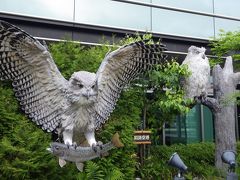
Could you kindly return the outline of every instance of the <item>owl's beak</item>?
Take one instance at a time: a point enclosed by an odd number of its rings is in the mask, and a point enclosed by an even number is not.
[[[88,99],[89,99],[90,95],[90,91],[88,91],[82,95]]]
[[[86,95],[87,99],[89,99],[90,95],[90,93],[91,92],[87,91],[87,97]]]
[[[206,57],[205,53],[204,55],[203,53],[202,58],[205,59]]]

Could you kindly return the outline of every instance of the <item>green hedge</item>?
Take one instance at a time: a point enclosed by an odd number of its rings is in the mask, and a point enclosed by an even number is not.
[[[144,164],[140,172],[140,176],[144,179],[164,179],[162,180],[172,179],[173,176],[177,174],[177,169],[169,166],[168,162],[171,156],[174,152],[178,153],[180,157],[188,168],[188,172],[185,175],[186,179],[192,179],[197,177],[203,179],[222,179],[226,176],[226,172],[221,172],[217,170],[214,166],[214,154],[215,148],[214,143],[198,143],[194,144],[190,144],[186,145],[182,144],[177,144],[169,146],[152,146],[150,152],[151,155],[146,159]],[[240,154],[240,142],[237,145],[237,153]],[[236,170],[237,174],[240,175],[240,168],[237,167]],[[237,156],[237,162],[240,162],[240,158]]]
[[[133,139],[132,136],[133,132],[139,125],[144,100],[141,92],[136,89],[130,89],[122,94],[117,106],[109,121],[97,135],[97,139],[107,143],[115,132],[119,132],[121,138],[125,146],[124,148],[112,150],[108,157],[87,162],[83,173],[79,173],[74,164],[70,163],[61,169],[58,165],[58,160],[45,150],[51,141],[51,134],[44,132],[33,123],[22,113],[14,96],[9,82],[0,82],[0,160],[0,179],[97,179],[134,179],[135,175],[140,176],[144,179],[171,179],[176,171],[165,164],[173,152],[178,152],[181,157],[189,168],[189,172],[186,176],[190,179],[195,176],[208,177],[220,176],[214,167],[214,145],[210,143],[204,143],[188,145],[156,146],[151,146],[151,156],[146,160],[144,167],[139,167],[136,156],[136,146],[132,144]],[[49,47],[60,70],[67,79],[75,71],[81,70],[96,71],[101,61],[109,50],[108,46],[99,46],[87,48],[77,44],[69,43],[58,43]]]
[[[84,173],[80,173],[74,163],[69,163],[61,169],[58,164],[58,159],[45,150],[51,141],[51,133],[47,133],[43,131],[27,118],[21,110],[14,96],[10,82],[0,82],[0,160],[0,179],[88,179],[133,179],[135,175],[135,171],[136,157],[131,155],[135,153],[135,146],[132,142],[132,134],[139,122],[139,118],[142,111],[142,103],[140,94],[133,89],[123,93],[114,112],[106,125],[100,131],[96,132],[97,139],[105,143],[109,141],[114,133],[119,132],[122,141],[125,145],[124,148],[112,150],[107,158],[97,159],[85,163]],[[106,46],[99,46],[86,48],[78,44],[62,43],[52,44],[49,48],[62,74],[67,78],[75,71],[83,70],[92,71],[96,71],[105,55],[110,49]]]

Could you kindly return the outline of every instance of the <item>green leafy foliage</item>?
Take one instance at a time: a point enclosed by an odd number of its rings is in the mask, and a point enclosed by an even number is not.
[[[145,96],[144,103],[146,110],[147,127],[151,129],[153,142],[155,144],[159,144],[159,137],[158,132],[163,127],[163,123],[167,122],[171,122],[172,120],[176,118],[176,115],[188,113],[189,109],[187,105],[190,104],[189,100],[184,100],[184,92],[180,82],[182,78],[188,76],[189,72],[186,66],[180,66],[174,59],[165,64],[159,65],[154,70],[149,72],[146,80],[140,83],[144,85],[143,91],[146,92],[149,90],[153,93],[146,93],[142,95]]]
[[[173,153],[177,152],[180,157],[184,163],[188,168],[187,173],[184,175],[186,179],[226,179],[226,173],[228,172],[223,172],[218,169],[216,169],[214,165],[215,161],[215,157],[214,155],[215,151],[215,147],[214,143],[206,142],[191,144],[186,145],[184,144],[176,144],[169,146],[152,146],[150,155],[145,161],[144,166],[140,169],[142,178],[148,180],[157,179],[161,180],[162,179],[172,179],[178,172],[178,170],[168,165],[168,161]],[[240,154],[240,144],[238,141],[237,146],[237,154]],[[237,165],[236,171],[237,175],[240,176],[240,167]],[[236,161],[238,165],[240,162],[240,156],[237,156]]]
[[[27,119],[21,112],[19,108],[18,104],[16,100],[13,96],[13,92],[11,87],[9,83],[0,83],[0,95],[1,99],[0,104],[0,119],[1,123],[0,127],[1,131],[0,142],[0,179],[62,179],[62,176],[66,176],[70,175],[75,171],[68,168],[61,170],[57,165],[58,162],[56,158],[54,158],[46,151],[46,147],[48,147],[51,140],[50,134],[45,133],[34,124]]]
[[[25,116],[21,111],[15,98],[14,98],[12,89],[10,83],[1,82],[0,91],[0,119],[1,123],[0,153],[1,160],[0,165],[0,179],[74,179],[82,177],[86,179],[102,179],[105,177],[112,178],[113,175],[116,178],[126,179],[133,178],[135,171],[136,158],[131,155],[135,153],[135,146],[132,142],[132,134],[141,114],[141,109],[136,102],[140,99],[133,89],[123,93],[122,97],[118,103],[118,105],[109,122],[102,130],[101,132],[97,132],[97,139],[107,143],[115,132],[119,132],[122,141],[125,145],[124,148],[111,151],[109,156],[99,159],[94,160],[94,163],[90,162],[86,162],[85,172],[80,175],[74,163],[68,163],[65,167],[61,169],[58,164],[58,159],[46,151],[46,149],[51,141],[51,135],[44,132],[28,119]],[[82,47],[80,44],[62,42],[60,43],[52,44],[50,48],[53,57],[63,75],[67,78],[75,71],[83,70],[96,71],[105,55],[109,50],[108,46]]]
[[[145,41],[150,44],[154,43],[153,37],[152,34],[148,33],[141,35],[138,33],[137,33],[133,35],[126,35],[126,37],[120,40],[119,45],[123,45],[135,42],[144,40]]]
[[[211,45],[210,43],[212,53],[218,57],[215,59],[211,59],[211,61],[210,61],[212,65],[218,64],[223,62],[224,59],[222,57],[231,55],[235,61],[240,60],[240,31],[228,32],[221,30],[219,34],[218,38],[215,39],[211,41]],[[239,69],[239,67],[236,68]]]
[[[177,168],[174,168],[168,165],[168,161],[173,153],[177,152],[180,157],[188,168],[187,173],[183,176],[190,180],[195,178],[200,179],[222,179],[224,174],[215,169],[214,164],[214,153],[215,149],[214,147],[214,143],[199,143],[195,144],[191,144],[185,145],[181,144],[177,144],[169,146],[151,146],[151,155],[147,160],[146,158],[145,164],[142,169],[142,178],[147,180],[156,179],[172,179],[178,172]]]
[[[233,64],[235,72],[240,70],[239,59],[240,61],[240,31],[226,32],[222,30],[221,30],[218,38],[215,39],[211,41],[211,45],[210,43],[212,53],[218,57],[215,59],[211,59],[211,61],[210,61],[212,65],[221,64],[225,62],[225,59],[221,57],[231,56],[229,55],[231,55],[233,59]],[[224,100],[223,104],[226,105],[230,103],[236,102],[238,104],[240,103],[239,101],[240,93],[238,92],[235,93],[230,95]]]
[[[82,70],[92,72],[96,72],[101,62],[104,58],[106,53],[110,50],[110,47],[106,45],[107,46],[95,46],[87,47],[81,45],[81,44],[65,41],[67,42],[54,43],[50,45],[51,55],[52,53],[53,57],[56,61],[57,66],[63,75],[64,77],[68,78],[76,71],[80,71]]]
[[[115,132],[119,132],[122,141],[125,145],[125,147],[121,149],[111,150],[111,155],[103,158],[94,160],[94,163],[90,162],[86,162],[85,172],[81,173],[81,175],[78,174],[78,179],[83,178],[89,179],[93,179],[93,177],[97,179],[111,179],[116,178],[126,179],[133,178],[135,170],[136,159],[131,155],[135,153],[135,146],[133,143],[132,134],[135,128],[139,121],[139,118],[141,114],[141,99],[138,92],[133,89],[123,92],[121,97],[115,110],[111,116],[108,123],[104,127],[100,132],[97,132],[97,139],[105,143],[109,141]],[[73,71],[84,70],[96,72],[100,64],[105,55],[109,50],[109,46],[97,46],[93,47],[85,48],[80,47],[81,51],[77,51],[72,49],[79,48],[79,44],[69,43],[60,43],[58,44],[53,44],[51,47],[53,54],[54,59],[60,59],[56,64],[60,63],[62,70],[67,69],[63,72],[67,72],[65,76],[69,77]],[[71,62],[63,64],[64,63],[60,61],[63,60],[71,58]],[[63,48],[66,46],[70,46],[71,47]],[[61,56],[62,52],[65,55]],[[60,52],[62,48],[64,51]],[[74,53],[76,55],[70,55]]]
[[[147,104],[147,109],[148,127],[154,129],[160,127],[163,121],[171,119],[174,113],[185,112],[182,97],[183,93],[179,85],[175,86],[180,82],[179,76],[187,74],[185,68],[180,66],[175,62],[163,66],[159,66],[157,70],[152,72],[147,76],[137,81],[143,85],[139,86],[132,86],[123,92],[119,100],[115,109],[107,123],[100,131],[96,133],[97,139],[105,143],[110,141],[114,133],[118,132],[125,147],[111,150],[109,156],[93,160],[85,163],[84,172],[79,173],[74,163],[69,163],[61,169],[58,165],[58,159],[46,151],[46,149],[51,141],[51,134],[44,132],[28,119],[25,116],[21,111],[15,98],[14,98],[12,89],[9,82],[0,82],[0,131],[0,155],[1,159],[0,164],[0,179],[134,179],[136,172],[137,161],[136,154],[136,145],[133,144],[133,131],[139,128],[143,107]],[[109,46],[95,46],[85,47],[80,44],[68,42],[53,43],[49,47],[53,57],[62,74],[68,79],[73,72],[81,70],[96,72],[106,53],[110,50]],[[151,35],[146,35],[142,37],[128,37],[122,40],[121,44],[129,43],[135,41],[143,39],[148,40],[151,44]],[[153,99],[148,99],[148,95],[145,87],[150,88],[154,88],[154,95]],[[148,174],[144,170],[142,174]],[[111,47],[112,51],[116,47]],[[162,90],[163,87],[168,90]],[[170,118],[161,118],[165,116]]]
[[[168,119],[168,116],[170,116],[169,120],[170,119],[178,114],[188,112],[189,109],[185,106],[185,100],[183,99],[184,93],[184,92],[180,83],[182,77],[189,75],[189,73],[186,66],[181,66],[175,61],[170,62],[172,63],[168,63],[161,65],[159,65],[157,69],[151,72],[150,73],[150,81],[151,85],[149,86],[153,87],[154,93],[153,92],[154,100],[154,105],[157,105],[158,107],[161,111],[162,112],[162,116]]]

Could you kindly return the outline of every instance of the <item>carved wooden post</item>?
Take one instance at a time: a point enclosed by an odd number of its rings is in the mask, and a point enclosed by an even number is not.
[[[224,168],[221,158],[221,156],[224,150],[236,150],[236,144],[235,121],[235,110],[234,101],[228,99],[233,96],[236,90],[236,86],[240,79],[240,73],[233,73],[232,57],[227,57],[223,70],[219,65],[214,66],[213,71],[213,80],[214,98],[207,97],[207,87],[208,81],[210,74],[210,66],[207,58],[205,55],[205,48],[200,48],[193,46],[191,46],[188,51],[188,54],[182,64],[186,64],[191,72],[190,77],[185,78],[183,82],[185,93],[185,98],[193,98],[197,103],[201,103],[206,106],[210,108],[215,118],[215,142],[216,146],[215,159],[215,164],[217,168]]]
[[[223,70],[219,65],[214,66],[213,71],[213,83],[214,93],[215,99],[219,105],[218,110],[213,111],[215,122],[215,142],[216,146],[215,159],[215,164],[217,168],[222,168],[224,167],[222,163],[221,156],[223,151],[229,149],[236,150],[236,143],[235,120],[235,107],[233,101],[229,101],[229,97],[230,97],[234,94],[236,90],[236,86],[240,79],[240,73],[233,73],[232,57],[227,57]]]

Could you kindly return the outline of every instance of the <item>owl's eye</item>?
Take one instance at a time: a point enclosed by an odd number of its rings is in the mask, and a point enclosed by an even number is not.
[[[94,89],[95,87],[95,85],[94,85],[90,88]]]
[[[82,84],[78,84],[78,85],[80,89],[84,87]]]

